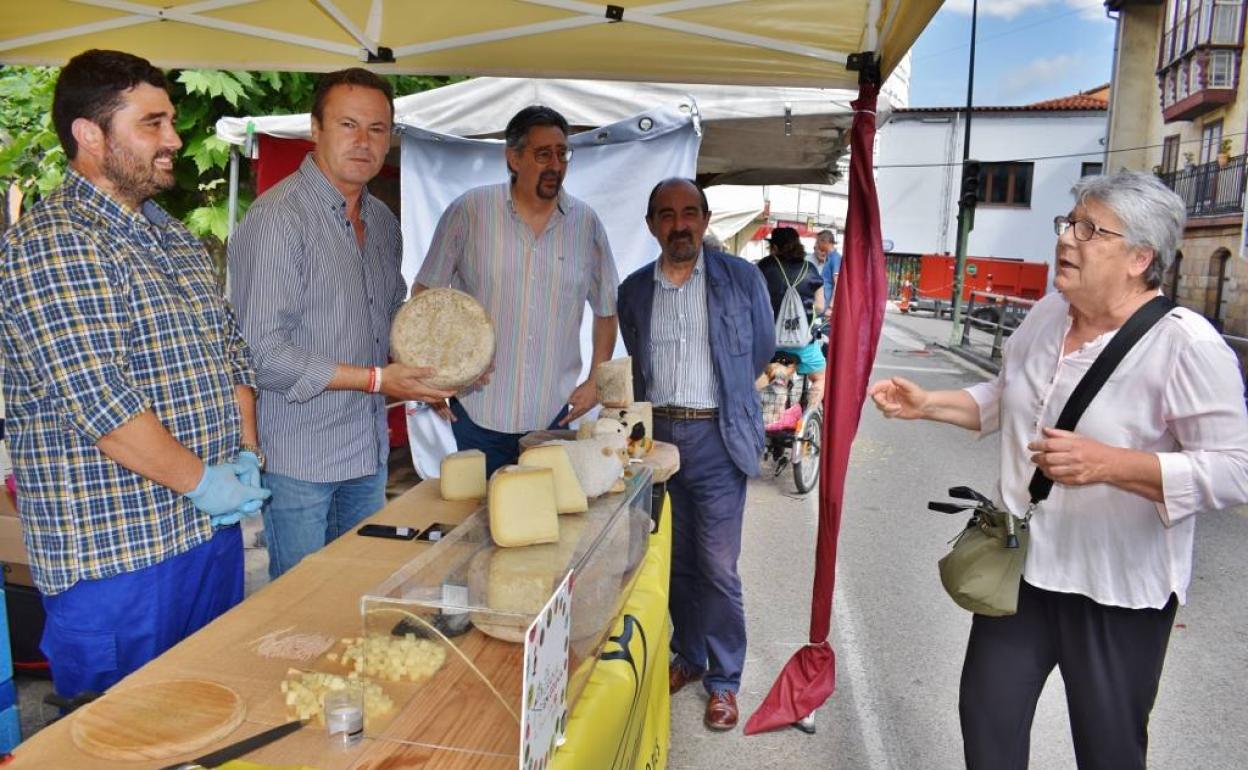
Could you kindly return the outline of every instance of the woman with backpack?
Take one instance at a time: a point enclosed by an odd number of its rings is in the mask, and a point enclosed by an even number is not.
[[[805,249],[796,230],[791,227],[776,227],[769,238],[770,254],[757,263],[766,281],[776,321],[777,352],[789,353],[798,358],[798,374],[806,376],[810,386],[809,397],[812,404],[821,399],[826,362],[819,343],[813,340],[810,330],[812,320],[822,314],[824,307],[820,267],[807,258]]]

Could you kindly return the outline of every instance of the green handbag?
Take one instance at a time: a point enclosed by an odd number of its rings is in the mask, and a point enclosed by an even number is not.
[[[1008,512],[999,510],[990,503],[979,505],[968,524],[954,540],[952,549],[938,563],[942,586],[957,605],[971,612],[994,617],[1012,615],[1017,611],[1018,594],[1029,538],[1028,521],[1018,519]],[[1014,523],[1014,540],[1010,539],[1010,523]]]

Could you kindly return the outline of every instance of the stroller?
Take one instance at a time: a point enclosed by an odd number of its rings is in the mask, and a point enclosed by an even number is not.
[[[768,367],[769,383],[760,391],[765,428],[764,460],[771,460],[774,478],[778,478],[790,466],[798,493],[807,493],[817,486],[820,474],[820,456],[822,449],[823,404],[809,402],[809,385],[807,377],[796,373],[798,361],[795,355],[784,351],[776,353]],[[827,333],[827,320],[819,319],[811,328],[813,341],[820,342]]]

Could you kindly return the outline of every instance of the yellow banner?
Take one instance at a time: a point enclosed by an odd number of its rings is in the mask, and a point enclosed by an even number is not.
[[[571,714],[565,744],[555,752],[550,770],[660,770],[666,767],[669,743],[670,699],[667,677],[671,628],[668,613],[671,537],[669,500],[664,500],[659,530],[651,536],[651,543],[632,591]]]

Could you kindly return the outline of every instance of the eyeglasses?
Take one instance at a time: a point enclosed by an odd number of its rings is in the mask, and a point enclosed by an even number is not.
[[[560,149],[554,149],[546,147],[533,150],[533,157],[540,165],[548,165],[557,158],[559,160],[564,163],[569,163],[573,155],[573,150],[570,146]]]
[[[1074,236],[1076,240],[1083,242],[1089,241],[1098,234],[1126,237],[1121,233],[1106,229],[1086,219],[1071,219],[1065,216],[1056,216],[1054,220],[1054,230],[1057,236],[1061,236],[1069,229],[1073,227]]]

